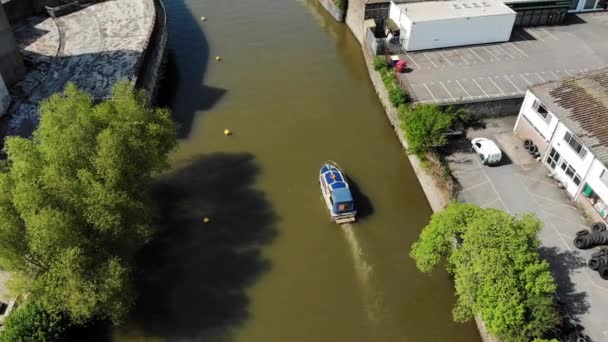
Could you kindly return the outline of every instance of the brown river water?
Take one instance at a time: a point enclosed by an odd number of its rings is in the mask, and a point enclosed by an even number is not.
[[[408,255],[409,248],[431,216],[430,209],[407,158],[391,128],[369,80],[359,44],[344,24],[336,23],[315,0],[166,0],[170,30],[168,74],[162,89],[161,102],[172,109],[180,127],[180,146],[171,156],[172,169],[160,179],[153,192],[161,210],[159,221],[164,230],[142,253],[138,287],[141,295],[130,321],[110,334],[113,341],[190,341],[289,342],[480,341],[474,324],[457,324],[452,321],[453,284],[443,269],[429,275],[420,273]],[[319,190],[317,178],[320,162],[329,159],[337,161],[350,177],[361,220],[343,227],[330,223]],[[224,136],[224,129],[230,129],[234,135]]]

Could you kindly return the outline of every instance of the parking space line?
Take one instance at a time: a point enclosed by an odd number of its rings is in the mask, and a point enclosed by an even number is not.
[[[438,68],[438,66],[428,57],[426,53],[423,53],[423,54],[432,65],[436,68]]]
[[[522,54],[526,57],[530,57],[529,56],[514,44],[512,43],[508,43],[510,44]]]
[[[415,64],[418,69],[422,69],[419,65],[415,60],[412,55],[408,55],[409,59]]]
[[[531,31],[531,29],[529,29],[525,31],[536,39],[544,42],[544,39],[543,39],[537,34]]]
[[[458,80],[456,80],[456,82],[463,90],[467,95],[467,96],[472,98],[471,94],[466,90]]]
[[[432,97],[435,102],[437,102],[437,99],[431,91],[426,84],[427,83],[423,83],[424,88],[427,90]]]
[[[478,82],[474,80],[476,79],[471,79],[476,85],[485,95],[485,96],[489,97],[489,96],[485,90],[477,83]]]
[[[549,72],[554,76],[557,81],[559,78],[553,71],[552,71]]]
[[[546,82],[545,81],[540,75],[541,74],[535,73],[541,80],[542,82]]]
[[[439,51],[440,56],[445,59],[448,63],[449,64],[452,66],[453,66],[453,64],[448,58],[443,55],[441,51]]]
[[[462,54],[459,50],[454,50],[467,64],[468,65],[470,65],[470,63]]]
[[[495,193],[505,209],[506,212],[511,213],[502,197],[495,187],[489,176],[487,174],[483,168],[483,166],[480,167],[483,174],[488,181],[494,192]],[[476,158],[474,159],[478,165],[480,165],[480,161]]]
[[[524,74],[519,74],[519,75],[528,85],[532,85],[532,83],[527,80],[523,75]]]
[[[495,45],[499,48],[511,58],[513,58],[515,57],[508,52],[500,45]]]
[[[574,75],[567,70],[569,69],[564,69],[566,73],[570,76],[572,76]]]
[[[489,77],[487,77],[490,81],[503,95],[505,94],[503,90]]]
[[[444,84],[440,81],[439,82],[440,84],[448,94],[451,98],[453,100],[455,100],[454,96],[451,93]]]
[[[515,87],[516,90],[517,88],[517,91],[522,92],[522,90],[513,82],[507,77],[507,75],[502,76],[506,79],[507,79],[508,82]]]
[[[547,30],[545,28],[541,28],[541,30],[542,30],[548,35],[554,39],[556,40],[560,40],[552,34]]]
[[[497,60],[500,61],[500,59],[496,56],[488,49],[484,46],[483,49],[486,51],[493,57]]]
[[[541,195],[535,194],[537,193],[532,193],[532,195],[539,198],[553,203],[558,205],[567,207],[571,209],[577,210],[579,209],[575,206],[564,203],[561,202],[554,199],[549,198]]]
[[[485,63],[486,61],[482,58],[474,51],[470,48],[469,49],[480,61]]]
[[[492,200],[481,205],[477,205],[481,208],[485,208],[484,209],[491,204],[495,202],[500,201],[500,198],[495,198],[497,199]]]

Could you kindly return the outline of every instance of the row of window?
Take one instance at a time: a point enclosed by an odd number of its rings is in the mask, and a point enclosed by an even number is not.
[[[585,158],[587,152],[580,141],[574,135],[568,132],[564,136],[564,141],[578,154],[581,159]],[[547,123],[551,122],[552,117],[545,106],[537,100],[535,99],[532,106],[536,113]]]

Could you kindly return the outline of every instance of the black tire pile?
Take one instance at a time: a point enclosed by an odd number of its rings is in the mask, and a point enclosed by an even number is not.
[[[523,147],[527,150],[529,154],[535,158],[538,158],[540,155],[538,147],[535,145],[531,139],[525,139],[523,143]]]
[[[596,246],[608,244],[608,231],[605,224],[601,222],[597,222],[592,225],[590,230],[582,230],[576,233],[576,237],[574,240],[574,245],[580,249],[589,249]],[[602,279],[608,280],[608,247],[603,247],[591,255],[591,258],[588,262],[588,267],[593,270],[597,271]]]

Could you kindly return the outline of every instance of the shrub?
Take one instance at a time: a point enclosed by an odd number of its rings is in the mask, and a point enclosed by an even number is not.
[[[374,70],[379,71],[388,69],[388,63],[385,57],[381,56],[375,56],[373,60],[373,64]]]
[[[404,104],[406,100],[406,96],[403,91],[400,88],[394,87],[389,90],[389,99],[392,104],[394,107],[398,107],[403,104]]]
[[[64,315],[57,313],[48,313],[42,306],[35,303],[30,303],[13,311],[8,317],[5,322],[5,327],[0,336],[0,342],[45,342],[62,341],[66,329],[69,325],[69,322]]]
[[[541,260],[537,249],[540,244],[537,235],[543,224],[532,214],[516,217],[496,209],[483,209],[471,204],[452,203],[444,210],[433,215],[429,224],[422,230],[419,240],[413,244],[410,255],[416,262],[417,267],[424,272],[430,272],[438,265],[444,256],[447,260],[447,270],[454,275],[457,300],[453,312],[455,321],[462,322],[469,320],[476,316],[481,316],[489,332],[507,342],[518,342],[529,341],[540,337],[556,325],[558,318],[553,299],[556,285],[547,262]],[[457,248],[454,240],[462,241]]]
[[[405,131],[405,136],[408,143],[409,151],[421,157],[426,153],[432,149],[445,145],[447,141],[446,134],[447,130],[451,127],[453,120],[453,116],[440,110],[436,105],[419,105],[402,115],[402,127]]]

